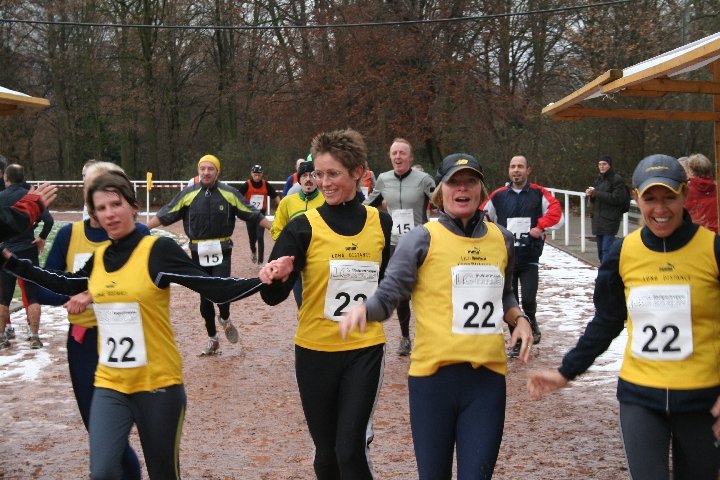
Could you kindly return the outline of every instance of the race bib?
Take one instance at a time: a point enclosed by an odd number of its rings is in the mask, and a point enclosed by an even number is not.
[[[398,210],[393,210],[391,215],[393,222],[392,232],[397,235],[400,236],[404,235],[415,227],[413,211],[412,209],[396,209]]]
[[[511,232],[515,238],[515,245],[519,247],[518,243],[523,234],[529,234],[531,227],[531,217],[514,217],[507,219],[507,230]]]
[[[92,255],[92,253],[76,253],[73,258],[73,268],[72,273],[76,272],[86,265],[87,262]]]
[[[378,262],[343,260],[330,260],[330,272],[324,306],[324,317],[336,321],[340,321],[344,313],[354,306],[365,302],[377,289],[380,266]]]
[[[250,198],[249,203],[258,210],[262,210],[262,209],[264,202],[264,195],[255,194],[250,196]]]
[[[504,282],[504,277],[497,266],[487,265],[459,265],[451,268],[452,282],[452,303],[453,307],[452,332],[456,334],[473,335],[479,335],[502,334],[502,322],[503,318],[502,297]]]
[[[111,368],[129,368],[142,367],[147,364],[147,354],[139,303],[102,303],[94,305],[95,314],[97,319],[100,339],[99,363]]]
[[[649,360],[661,360],[666,361],[681,360],[693,354],[693,345],[691,311],[691,294],[689,285],[655,285],[630,288],[630,294],[628,300],[628,310],[633,322],[633,334],[631,348],[633,356]]]
[[[197,246],[198,252],[199,262],[201,266],[213,266],[221,264],[223,260],[223,256],[222,252],[221,243],[219,240],[204,240],[198,242]]]

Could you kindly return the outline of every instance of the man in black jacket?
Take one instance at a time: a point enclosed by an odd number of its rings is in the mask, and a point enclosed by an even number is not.
[[[51,231],[54,221],[48,210],[45,209],[42,214],[43,228],[36,239],[33,229],[29,229],[5,241],[2,246],[21,258],[29,260],[35,265],[39,265],[39,254],[44,248],[45,240]],[[29,188],[26,184],[23,166],[16,164],[7,165],[4,175],[5,184],[7,188],[0,193],[0,206],[10,206],[26,196]],[[5,330],[10,318],[9,306],[12,300],[16,284],[16,277],[2,270],[0,274],[0,328],[5,337],[0,340],[0,348],[7,348],[11,345]],[[27,300],[27,319],[31,332],[29,340],[31,348],[35,349],[42,348],[43,344],[39,337],[39,327],[41,310],[37,295],[37,286],[29,282],[24,284],[25,293]],[[14,328],[10,332],[14,333]]]
[[[603,155],[598,162],[599,174],[595,180],[594,185],[588,188],[585,193],[590,200],[592,224],[592,233],[596,236],[598,256],[601,263],[614,241],[623,217],[623,207],[627,201],[627,193],[624,180],[612,167],[612,158],[608,155]]]

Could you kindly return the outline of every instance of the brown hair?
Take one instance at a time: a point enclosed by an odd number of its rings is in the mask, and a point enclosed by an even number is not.
[[[324,132],[317,135],[312,139],[311,146],[311,153],[314,160],[317,155],[327,153],[342,164],[347,170],[351,172],[359,167],[361,168],[360,177],[356,180],[359,182],[365,170],[367,162],[367,154],[368,150],[362,135],[357,130],[349,129],[336,130],[329,132]]]
[[[94,179],[88,190],[87,197],[87,204],[90,215],[94,216],[95,212],[95,208],[93,196],[95,192],[113,192],[124,198],[134,209],[139,209],[139,204],[136,197],[132,183],[125,173],[121,171],[107,171]]]

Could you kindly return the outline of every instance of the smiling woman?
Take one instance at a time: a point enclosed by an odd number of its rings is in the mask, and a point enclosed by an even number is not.
[[[720,457],[717,445],[720,438],[720,334],[717,318],[717,306],[720,301],[720,237],[703,227],[693,224],[683,205],[688,190],[685,170],[675,158],[665,155],[652,155],[639,162],[633,174],[634,194],[646,225],[613,244],[599,269],[594,293],[595,315],[575,347],[566,354],[559,369],[533,372],[528,379],[529,393],[536,399],[565,386],[576,377],[585,372],[627,326],[628,338],[617,387],[621,433],[631,477],[652,479],[669,478],[669,451],[672,452],[674,478],[717,480],[720,470]]]
[[[364,171],[367,159],[367,147],[359,132],[347,129],[321,133],[313,139],[311,149],[314,162],[314,176],[325,199],[325,204],[297,216],[286,225],[278,238],[270,258],[285,255],[295,257],[295,270],[286,282],[276,282],[261,295],[267,304],[276,305],[286,299],[297,278],[302,282],[302,302],[298,312],[298,325],[295,340],[296,377],[307,425],[315,447],[314,470],[318,479],[352,478],[369,480],[373,478],[367,447],[373,438],[372,421],[383,375],[385,342],[384,328],[378,323],[363,332],[355,332],[347,339],[341,338],[336,324],[349,307],[360,303],[374,291],[387,263],[392,219],[375,208],[362,205],[357,197],[358,185]]]

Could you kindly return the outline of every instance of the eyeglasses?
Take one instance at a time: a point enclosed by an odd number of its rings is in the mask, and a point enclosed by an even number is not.
[[[337,179],[348,172],[336,170],[330,170],[326,172],[316,170],[310,173],[315,180],[323,181],[326,177],[329,181],[333,181]]]

